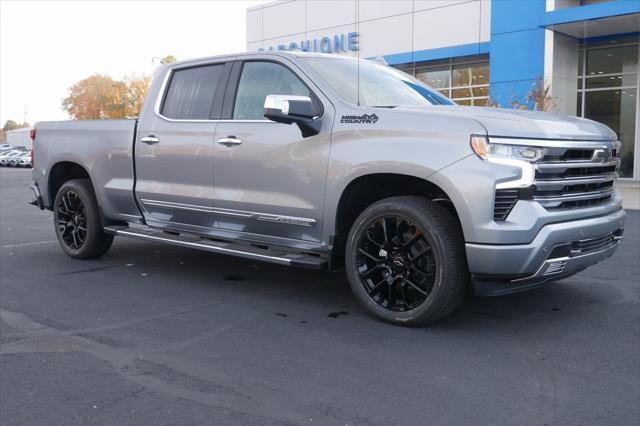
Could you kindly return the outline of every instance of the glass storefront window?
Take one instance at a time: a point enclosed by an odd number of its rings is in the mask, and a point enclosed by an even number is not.
[[[485,63],[477,63],[475,64],[466,65],[462,64],[453,66],[453,87],[485,84],[489,84],[489,65]]]
[[[583,68],[584,64],[583,65],[584,57],[584,50],[580,50],[579,52],[578,59],[578,75],[581,76],[584,74]]]
[[[455,100],[455,101],[458,105],[469,106],[486,106],[488,101],[488,99],[484,98],[479,98],[475,99],[463,99]]]
[[[622,75],[602,77],[598,77],[586,78],[586,88],[590,89],[612,87],[635,86],[636,84],[637,74],[625,74],[627,75]]]
[[[638,49],[637,45],[631,45],[609,48],[602,48],[591,50],[587,50],[586,76],[606,74],[631,73],[637,73],[638,63]]]
[[[577,98],[577,116],[581,117],[583,116],[582,111],[582,92],[579,92]]]
[[[427,84],[435,89],[449,88],[450,84],[450,73],[448,67],[444,68],[442,67],[438,67],[434,69],[427,69],[416,72],[416,77]]]
[[[449,97],[459,104],[466,105],[484,106],[488,103],[489,87],[489,63],[487,54],[478,56],[415,64],[415,77],[429,85],[445,96]],[[405,68],[405,72],[412,73]]]
[[[633,177],[636,106],[637,104],[637,89],[627,89],[625,90],[610,90],[588,91],[586,93],[584,107],[585,113],[585,117],[595,120],[606,125],[616,132],[622,144],[620,155],[621,162],[619,173],[621,177]]]
[[[609,40],[596,44],[587,44],[581,46],[578,59],[579,73],[577,85],[578,94],[577,99],[577,115],[595,120],[609,126],[617,135],[622,144],[620,152],[621,163],[619,173],[621,178],[630,178],[634,177],[637,136],[638,89],[639,59],[639,39],[637,35],[629,38]]]
[[[451,96],[453,98],[468,98],[472,97],[472,93],[470,88],[459,88],[455,89],[452,89]]]

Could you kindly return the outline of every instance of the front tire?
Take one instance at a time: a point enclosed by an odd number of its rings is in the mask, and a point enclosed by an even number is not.
[[[469,279],[462,234],[459,223],[447,209],[423,197],[404,196],[384,199],[366,208],[355,221],[348,236],[346,250],[346,271],[352,290],[360,302],[370,313],[387,322],[406,325],[417,325],[431,323],[448,315],[460,304]]]
[[[54,225],[59,243],[63,249],[70,257],[78,259],[88,259],[98,257],[106,253],[112,245],[113,236],[105,233],[102,226],[98,204],[91,183],[88,179],[69,180],[61,186],[55,198],[53,207],[54,215]]]

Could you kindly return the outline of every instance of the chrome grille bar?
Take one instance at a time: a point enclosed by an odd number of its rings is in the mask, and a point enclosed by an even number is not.
[[[581,200],[604,197],[613,193],[613,189],[609,189],[604,191],[576,193],[571,193],[563,194],[555,196],[534,196],[534,200],[541,202],[553,202],[558,201],[562,202],[567,201],[574,201]]]
[[[583,168],[604,167],[619,166],[621,160],[617,158],[607,162],[575,162],[571,161],[561,162],[557,162],[541,163],[537,165],[536,169],[543,173],[550,172],[557,173],[559,169],[578,168],[585,167]]]
[[[610,143],[597,147],[590,144],[583,146],[577,146],[571,143],[564,146],[558,141],[553,147],[547,149],[545,157],[535,165],[535,174],[533,196],[533,200],[538,202],[547,209],[568,209],[585,208],[608,202],[614,193],[613,185],[618,176],[617,169],[620,164],[616,143]]]
[[[610,173],[612,174],[582,177],[542,180],[535,180],[536,187],[544,189],[561,189],[568,185],[585,184],[597,183],[612,182],[617,178],[617,173]]]

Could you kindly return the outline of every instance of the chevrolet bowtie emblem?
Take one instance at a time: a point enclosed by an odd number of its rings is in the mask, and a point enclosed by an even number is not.
[[[593,160],[599,160],[603,162],[608,162],[611,158],[611,150],[607,149],[595,149],[593,155]]]

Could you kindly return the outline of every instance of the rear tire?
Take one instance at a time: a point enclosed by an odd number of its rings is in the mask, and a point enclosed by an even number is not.
[[[355,221],[348,236],[345,257],[347,274],[352,290],[361,304],[373,315],[390,323],[406,325],[418,325],[431,323],[448,315],[461,303],[469,278],[462,233],[459,223],[447,209],[423,197],[401,196],[381,200],[366,208]]]
[[[90,180],[86,179],[69,180],[61,186],[55,198],[53,206],[54,218],[54,225],[58,240],[62,248],[70,257],[78,259],[88,259],[98,257],[106,253],[112,245],[113,236],[105,233],[102,226],[99,208]]]

